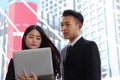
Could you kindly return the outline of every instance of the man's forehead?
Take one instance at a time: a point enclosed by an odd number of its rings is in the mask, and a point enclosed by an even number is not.
[[[74,17],[64,16],[66,17],[62,17],[61,22],[66,22],[66,23],[70,22],[73,18]]]

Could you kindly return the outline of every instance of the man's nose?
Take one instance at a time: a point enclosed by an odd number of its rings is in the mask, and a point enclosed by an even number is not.
[[[61,31],[66,29],[66,26],[64,24],[61,28]]]

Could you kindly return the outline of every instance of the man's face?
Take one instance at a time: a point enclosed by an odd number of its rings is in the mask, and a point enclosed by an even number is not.
[[[68,40],[73,41],[77,36],[78,38],[79,34],[81,27],[80,23],[78,23],[76,19],[72,16],[65,16],[62,18],[61,25],[61,31],[65,39],[70,39]]]

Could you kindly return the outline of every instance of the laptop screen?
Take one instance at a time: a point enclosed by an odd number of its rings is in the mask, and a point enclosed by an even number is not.
[[[51,48],[48,47],[46,48],[30,49],[18,51],[14,51],[13,53],[13,57],[15,70],[15,76],[18,77],[16,76],[20,74],[21,75],[24,73],[22,72],[23,68],[24,68],[26,72],[27,72],[30,77],[32,71],[33,72],[38,76],[41,76],[41,79],[44,80],[44,77],[53,77],[50,79],[48,80],[53,80],[55,79],[51,79],[54,77],[53,69],[52,56],[51,52]]]

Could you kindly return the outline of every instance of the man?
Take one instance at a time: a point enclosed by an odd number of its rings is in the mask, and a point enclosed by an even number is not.
[[[65,10],[63,13],[62,17],[61,26],[61,31],[64,37],[64,38],[69,40],[69,44],[64,48],[63,48],[61,52],[61,56],[62,64],[61,62],[62,74],[62,79],[65,80],[101,80],[101,64],[99,52],[98,48],[95,42],[84,39],[80,34],[80,31],[83,25],[84,19],[81,13],[77,12],[73,10]],[[70,48],[69,50],[69,46],[73,46]]]

